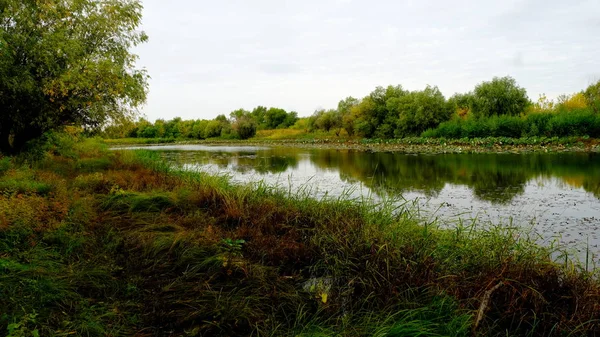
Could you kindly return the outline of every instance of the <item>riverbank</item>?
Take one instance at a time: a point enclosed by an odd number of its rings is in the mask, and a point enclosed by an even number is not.
[[[414,153],[518,153],[545,152],[600,152],[600,140],[580,137],[562,138],[494,138],[454,139],[422,138],[415,138],[393,139],[389,140],[371,139],[319,138],[311,139],[268,139],[226,140],[215,139],[203,140],[180,140],[171,138],[163,139],[159,138],[155,139],[126,138],[122,139],[105,139],[104,142],[112,146],[140,145],[181,144],[230,145],[265,146],[277,146],[306,148],[350,149],[360,151],[385,152]]]
[[[282,192],[263,184],[239,186],[222,177],[173,170],[148,151],[111,151],[91,139],[74,143],[60,136],[41,153],[0,160],[0,267],[4,271],[0,276],[0,331],[15,335],[38,335],[239,336],[385,336],[465,336],[472,335],[501,336],[600,335],[600,284],[597,273],[569,263],[559,264],[552,261],[553,249],[538,247],[512,227],[482,231],[458,224],[453,230],[439,229],[436,223],[420,223],[406,210],[339,199],[318,201],[300,193]]]

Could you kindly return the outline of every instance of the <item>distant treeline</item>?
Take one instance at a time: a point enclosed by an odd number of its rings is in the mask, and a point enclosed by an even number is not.
[[[104,132],[106,137],[117,138],[129,137],[136,138],[173,138],[178,139],[182,138],[195,139],[219,138],[228,139],[246,139],[254,136],[259,129],[268,129],[287,128],[295,124],[298,119],[297,112],[288,112],[283,109],[259,106],[251,111],[240,109],[231,112],[229,119],[224,115],[219,115],[213,120],[200,119],[196,120],[183,120],[178,117],[167,121],[159,119],[152,123],[143,118],[134,123],[124,123],[107,127]]]
[[[254,136],[258,130],[281,129],[289,128],[303,130],[307,133],[320,132],[338,136],[387,139],[414,136],[456,138],[489,137],[581,136],[600,137],[600,81],[589,86],[586,90],[570,95],[562,95],[554,101],[541,94],[537,102],[532,102],[528,97],[525,89],[517,85],[512,77],[496,77],[490,81],[479,83],[472,92],[455,94],[447,100],[436,86],[427,86],[424,90],[408,91],[399,86],[378,87],[363,99],[348,97],[341,100],[336,109],[322,109],[315,111],[311,117],[299,118],[297,113],[278,108],[257,107],[251,111],[241,109],[231,112],[229,118],[221,114],[213,120],[182,120],[178,118],[169,121],[157,120],[154,124],[143,119],[128,125],[110,126],[105,132],[107,137],[168,138],[185,138],[202,139],[218,137],[230,139],[246,139]]]

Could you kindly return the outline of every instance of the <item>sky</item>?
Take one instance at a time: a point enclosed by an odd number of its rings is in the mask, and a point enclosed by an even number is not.
[[[600,79],[600,0],[415,0],[295,0],[226,0],[216,1],[194,0],[142,0],[144,7],[142,28],[150,37],[149,42],[137,47],[133,52],[139,55],[138,66],[146,69],[151,77],[148,101],[141,111],[151,122],[157,118],[210,119],[240,108],[251,110],[258,105],[279,107],[306,117],[319,108],[335,108],[340,100],[349,96],[362,98],[377,87],[401,84],[406,90],[421,90],[427,85],[437,85],[447,98],[455,93],[471,91],[479,83],[497,76],[512,76],[534,101],[543,93],[550,97],[577,92]]]

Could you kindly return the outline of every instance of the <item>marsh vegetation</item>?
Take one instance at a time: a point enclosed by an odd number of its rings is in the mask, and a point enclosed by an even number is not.
[[[408,212],[383,202],[378,205],[339,198],[318,200],[305,194],[286,193],[263,184],[236,185],[221,176],[175,170],[151,151],[110,151],[91,139],[77,142],[66,136],[54,136],[41,150],[2,160],[0,243],[1,328],[12,336],[29,335],[210,335],[313,336],[318,335],[397,336],[428,335],[432,336],[501,335],[588,335],[598,333],[599,289],[598,276],[579,265],[551,260],[553,249],[537,246],[513,228],[475,229],[459,224],[451,230],[439,228],[437,223],[420,222]]]

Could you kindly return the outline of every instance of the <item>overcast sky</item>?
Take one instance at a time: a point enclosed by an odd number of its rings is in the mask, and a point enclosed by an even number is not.
[[[479,82],[506,75],[514,77],[534,101],[541,92],[551,97],[580,90],[600,78],[600,0],[452,0],[381,1],[347,0],[238,0],[205,1],[201,0],[142,0],[144,5],[143,27],[151,40],[134,51],[140,56],[138,65],[147,69],[151,77],[148,101],[142,111],[149,119],[181,117],[185,119],[212,118],[239,108],[251,109],[257,105],[274,106],[297,111],[301,117],[309,115],[317,108],[335,108],[339,100],[349,96],[364,97],[376,87],[400,84],[406,89],[415,90],[436,84],[447,97],[457,92],[469,92]]]

